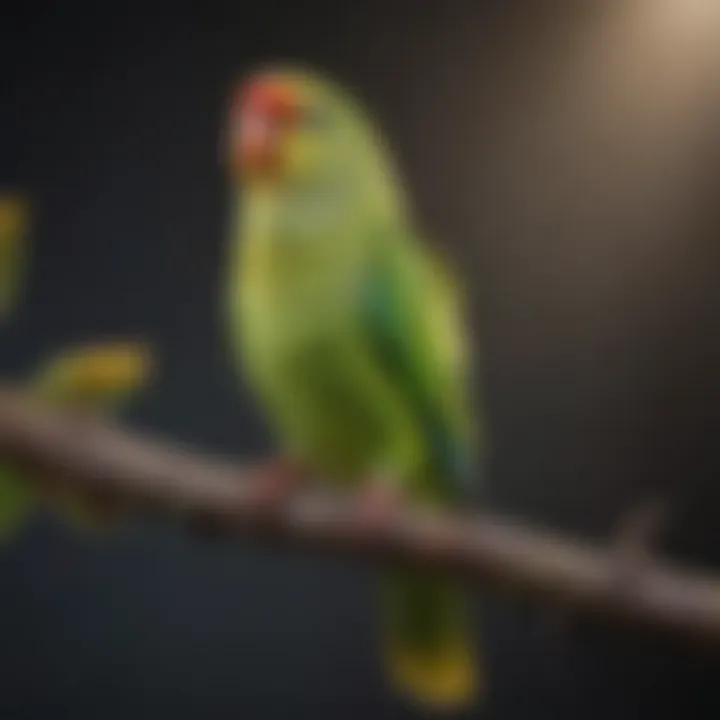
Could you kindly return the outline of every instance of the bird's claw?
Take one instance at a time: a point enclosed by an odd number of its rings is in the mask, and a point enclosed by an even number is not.
[[[298,462],[287,458],[280,458],[261,463],[253,468],[252,473],[255,478],[252,492],[255,500],[260,504],[271,508],[279,506],[291,498],[308,480],[307,469]]]
[[[371,481],[361,489],[357,497],[354,512],[355,525],[361,535],[371,537],[384,530],[396,520],[405,504],[405,500],[401,491],[398,487],[382,479],[376,479]]]

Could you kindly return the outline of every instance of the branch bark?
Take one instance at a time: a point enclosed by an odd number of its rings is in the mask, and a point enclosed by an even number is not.
[[[675,635],[720,644],[720,579],[706,573],[647,559],[631,577],[617,571],[617,551],[611,546],[605,549],[492,515],[458,513],[435,515],[411,509],[371,533],[364,532],[350,498],[310,489],[273,505],[257,493],[254,468],[197,454],[188,447],[151,438],[84,418],[44,408],[28,398],[9,389],[0,391],[0,454],[26,469],[130,505],[136,510],[167,515],[231,534],[238,533],[263,542],[283,543],[292,547],[381,564],[399,563],[449,573],[488,589],[521,594],[549,604]]]

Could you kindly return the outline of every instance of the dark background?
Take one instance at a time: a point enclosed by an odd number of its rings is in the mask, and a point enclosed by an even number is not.
[[[2,370],[16,375],[59,347],[109,335],[153,338],[162,364],[162,377],[134,406],[127,421],[210,450],[253,456],[270,448],[263,426],[230,368],[219,323],[218,287],[225,243],[226,187],[217,152],[226,94],[234,78],[267,59],[298,59],[321,67],[352,86],[376,112],[394,145],[426,229],[454,252],[471,283],[473,311],[483,350],[486,404],[494,436],[486,496],[487,505],[602,542],[623,511],[655,489],[670,494],[674,510],[661,547],[685,562],[720,562],[717,422],[720,376],[717,318],[720,311],[718,100],[720,17],[713,3],[699,0],[614,0],[592,3],[538,1],[371,3],[357,5],[265,1],[248,5],[204,2],[160,12],[145,4],[6,3],[0,15],[0,183],[29,188],[37,207],[34,253],[25,304],[3,336]],[[412,715],[385,691],[375,653],[369,573],[337,562],[279,554],[241,544],[206,545],[174,527],[140,523],[102,541],[71,534],[51,518],[40,517],[0,555],[0,718],[18,718],[404,718]],[[482,609],[492,685],[483,718],[645,718],[665,709],[689,717],[715,717],[720,707],[720,657],[601,627],[564,625],[543,611],[487,600]]]

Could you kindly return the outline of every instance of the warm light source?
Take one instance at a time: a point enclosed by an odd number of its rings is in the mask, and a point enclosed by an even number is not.
[[[653,64],[658,83],[664,81],[663,74],[668,72],[672,78],[697,72],[701,66],[717,58],[720,45],[720,2],[716,0],[617,0],[612,6],[608,18],[608,31],[616,35],[622,55],[628,60],[646,61]]]

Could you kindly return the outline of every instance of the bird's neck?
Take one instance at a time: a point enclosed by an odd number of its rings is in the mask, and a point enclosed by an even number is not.
[[[264,187],[248,188],[243,192],[235,233],[244,282],[258,282],[265,285],[267,292],[292,297],[293,289],[305,285],[317,286],[318,293],[341,283],[351,282],[350,276],[360,272],[372,250],[373,236],[400,237],[405,221],[400,205],[387,202],[388,195],[373,188],[363,191],[350,183],[336,182],[302,187],[272,188]]]
[[[339,217],[333,217],[333,209],[320,192],[273,191],[262,188],[248,193],[241,207],[240,228],[243,262],[259,274],[267,274],[280,282],[287,280],[287,276],[297,277],[307,269],[322,263],[332,250],[332,238],[337,229]]]

